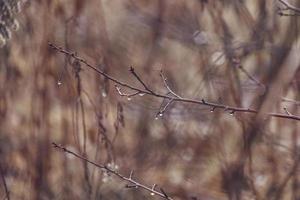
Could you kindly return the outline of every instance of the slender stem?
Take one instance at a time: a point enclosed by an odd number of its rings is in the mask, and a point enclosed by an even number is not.
[[[165,193],[161,188],[161,192],[156,190],[155,191],[155,187],[149,187],[141,183],[140,183],[132,178],[133,174],[133,172],[132,170],[129,176],[130,177],[127,177],[112,169],[105,165],[94,163],[96,162],[91,161],[85,157],[82,156],[64,147],[53,142],[52,144],[54,148],[58,149],[64,152],[72,155],[79,159],[96,167],[104,170],[127,182],[131,184],[133,188],[141,188],[145,190],[150,192],[150,193],[158,196],[165,199],[172,200],[174,199],[172,198]]]
[[[176,97],[154,92],[150,90],[144,85],[145,89],[141,89],[135,86],[128,84],[117,79],[104,72],[92,65],[82,58],[76,55],[76,54],[66,50],[60,47],[58,47],[53,44],[49,43],[49,46],[53,49],[59,52],[71,57],[84,64],[89,68],[93,70],[97,73],[103,76],[113,82],[117,84],[130,89],[139,93],[147,94],[155,97],[164,99],[165,100],[172,100],[172,102],[190,103],[195,104],[207,106],[212,108],[215,109],[217,108],[227,110],[233,113],[239,112],[244,113],[250,113],[257,114],[259,111],[253,109],[240,107],[230,106],[223,104],[209,102],[203,99],[201,100],[186,98],[181,97],[177,95],[170,89],[166,82],[165,83],[167,86],[168,91]],[[271,112],[269,113],[265,113],[267,116],[287,119],[300,121],[300,116],[294,115],[293,114],[287,115],[289,114],[275,113]],[[138,77],[136,73],[135,74],[136,79]],[[139,77],[138,80],[142,80]]]

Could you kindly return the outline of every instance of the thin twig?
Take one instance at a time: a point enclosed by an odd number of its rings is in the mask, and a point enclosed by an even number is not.
[[[173,100],[172,99],[168,101],[165,106],[162,107],[162,104],[161,107],[162,108],[160,108],[158,113],[156,114],[156,118],[158,116],[162,117],[167,108],[172,104]]]
[[[283,97],[280,99],[284,102],[288,102],[296,105],[296,106],[300,106],[300,101],[298,101],[291,99]]]
[[[278,0],[280,4],[281,2],[281,4],[286,7],[283,8],[278,6],[278,14],[281,16],[299,16],[300,14],[300,8],[297,7],[289,3],[288,1],[284,0]]]
[[[0,168],[1,178],[4,186],[5,194],[7,200],[10,200],[10,195],[7,185],[4,174],[2,167],[0,165]]]
[[[285,0],[279,0],[279,2],[283,4],[285,7],[286,5],[286,8],[295,12],[296,12],[300,13],[300,8],[296,8],[298,7],[292,5],[288,2]]]
[[[264,90],[264,91],[266,90],[266,86],[257,79],[252,75],[238,62],[236,63],[238,68],[250,79],[258,85],[261,86]],[[300,105],[300,101],[295,101],[297,100],[290,99],[283,97],[281,99],[282,101],[292,103],[298,106]]]
[[[133,179],[133,171],[131,171],[129,177],[127,177],[112,169],[105,165],[94,163],[96,162],[91,161],[85,157],[82,156],[66,148],[61,145],[55,144],[57,143],[52,142],[53,147],[60,150],[64,152],[72,155],[79,159],[88,163],[95,166],[96,167],[114,175],[119,178],[131,184],[132,185],[127,185],[127,188],[140,188],[142,189],[150,192],[150,194],[153,194],[162,198],[169,200],[173,200],[173,198],[172,198],[163,191],[165,190],[160,189],[161,191],[162,192],[155,190],[155,187],[149,187],[141,183],[140,183]]]
[[[236,64],[237,68],[241,70],[247,77],[258,85],[264,88],[265,91],[265,85],[263,84],[252,75],[239,63],[241,62],[236,62]]]
[[[142,80],[137,74],[132,66],[130,67],[130,71],[137,80],[142,84],[145,89],[146,90],[153,94],[155,93],[150,89],[149,88],[144,82],[143,80],[142,82]]]
[[[153,91],[149,91],[149,89],[141,89],[135,86],[128,84],[117,79],[111,76],[92,65],[82,58],[73,53],[62,48],[49,43],[49,46],[53,49],[57,51],[73,58],[84,64],[88,67],[93,70],[97,73],[103,76],[113,82],[124,87],[125,87],[142,94],[147,94],[155,97],[164,99],[165,100],[171,100],[174,102],[189,103],[207,106],[212,108],[215,109],[220,109],[229,110],[233,113],[239,112],[244,113],[250,113],[257,114],[259,111],[249,108],[230,106],[223,104],[209,102],[203,99],[201,100],[187,98],[179,97],[172,97],[168,95],[163,94],[154,92]],[[291,115],[279,113],[274,113],[270,112],[272,113],[265,113],[267,116],[287,119],[300,121],[300,116],[295,115],[291,114]]]
[[[172,90],[169,86],[167,82],[167,77],[166,79],[161,69],[160,74],[160,75],[162,79],[165,86],[169,92],[173,95],[178,98],[183,98],[181,97]]]
[[[117,91],[120,96],[124,96],[130,98],[139,94],[142,94],[139,92],[138,91],[130,94],[122,92],[120,87],[117,86],[119,85],[115,85],[115,87]]]
[[[283,108],[287,115],[291,115],[291,114],[285,106],[284,108]]]

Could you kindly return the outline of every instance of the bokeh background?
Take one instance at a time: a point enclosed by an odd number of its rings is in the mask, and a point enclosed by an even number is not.
[[[275,0],[254,0],[250,1],[230,0],[217,1],[203,0],[85,0],[31,0],[22,3],[22,11],[15,16],[20,26],[0,50],[0,154],[1,174],[0,197],[4,199],[26,199],[160,199],[141,189],[126,188],[127,183],[108,173],[52,147],[51,142],[58,143],[91,160],[108,166],[127,176],[134,169],[134,179],[148,186],[156,184],[175,199],[211,200],[218,199],[300,199],[299,182],[299,143],[300,123],[296,120],[264,117],[264,113],[272,112],[299,115],[300,84],[299,55],[299,18],[295,16],[280,16],[277,11],[283,6]],[[159,109],[165,102],[149,95],[135,96],[130,99],[120,96],[112,83],[66,56],[48,47],[49,42],[74,52],[95,66],[118,79],[139,87],[140,85],[128,70],[131,65],[150,88],[163,93],[167,92],[160,75],[160,69],[164,72],[170,87],[180,96],[234,106],[258,109],[258,115],[237,112],[230,115],[229,111],[198,105],[175,103],[168,107],[163,116],[156,118]],[[123,92],[132,93],[127,89],[122,87]],[[297,1],[288,1],[296,6]]]

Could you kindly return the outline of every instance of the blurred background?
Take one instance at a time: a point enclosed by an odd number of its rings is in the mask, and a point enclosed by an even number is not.
[[[0,51],[0,168],[1,176],[0,199],[160,199],[141,189],[126,188],[127,183],[108,173],[51,147],[53,141],[93,161],[106,165],[127,176],[134,170],[133,178],[149,187],[155,183],[175,199],[209,200],[222,199],[300,199],[299,155],[300,123],[296,120],[267,117],[263,113],[274,112],[278,113],[300,115],[299,20],[298,16],[279,16],[279,10],[286,8],[276,0],[225,0],[221,1],[199,0],[87,0],[31,0],[22,2],[21,12],[14,11],[17,21],[8,24],[11,35],[6,37],[2,28],[2,47]],[[199,105],[176,103],[171,104],[162,116],[156,117],[160,107],[167,103],[160,99],[147,95],[128,98],[120,96],[111,82],[48,46],[49,42],[73,52],[95,66],[118,79],[139,87],[139,83],[128,70],[131,65],[151,89],[164,94],[168,93],[160,76],[160,69],[164,72],[170,87],[180,96],[228,105],[255,109],[259,111],[258,115],[228,111]],[[288,0],[291,4],[297,6],[298,1]],[[134,92],[122,87],[122,91],[129,93]],[[289,14],[294,14],[287,10],[283,10]]]

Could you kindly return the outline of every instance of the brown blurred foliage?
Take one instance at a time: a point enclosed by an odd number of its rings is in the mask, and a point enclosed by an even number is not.
[[[277,118],[265,118],[264,113],[271,112],[299,114],[300,87],[299,50],[299,18],[294,16],[280,17],[277,12],[278,1],[272,0],[261,1],[225,0],[221,1],[199,0],[154,0],[150,1],[142,0],[62,0],[50,1],[33,0],[24,2],[21,13],[17,15],[20,27],[0,50],[0,164],[1,180],[0,197],[14,199],[157,199],[143,190],[125,188],[126,183],[107,173],[52,148],[51,142],[55,141],[96,162],[108,165],[125,175],[134,169],[134,178],[147,185],[157,184],[175,199],[199,199],[203,200],[224,199],[300,199],[298,155],[300,121]],[[207,100],[233,106],[255,108],[260,114],[234,113],[218,109],[211,112],[211,108],[206,106],[175,103],[168,108],[162,117],[155,119],[162,100],[147,95],[133,97],[130,101],[118,95],[112,83],[76,62],[50,49],[47,42],[56,44],[76,53],[95,66],[121,80],[133,84],[139,84],[129,72],[129,66],[133,66],[147,84],[154,90],[166,92],[158,71],[164,70],[171,88],[183,97]]]

